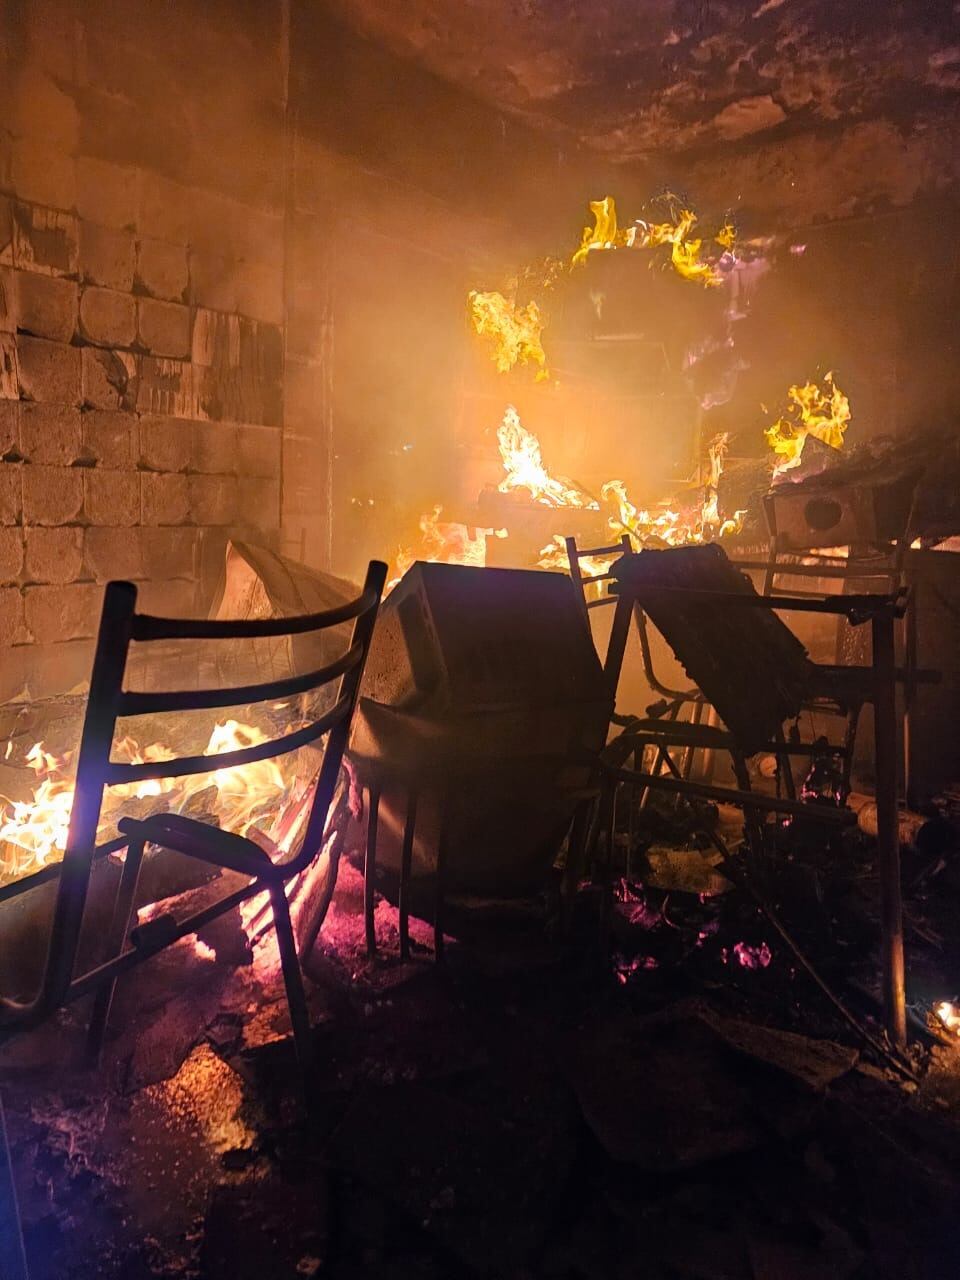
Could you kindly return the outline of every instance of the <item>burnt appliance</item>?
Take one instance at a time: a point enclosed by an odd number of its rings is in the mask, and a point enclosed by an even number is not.
[[[538,886],[555,858],[581,792],[591,779],[592,757],[604,740],[613,704],[571,579],[542,571],[471,567],[417,562],[383,604],[374,636],[348,756],[362,779],[381,793],[378,864],[390,876],[399,870],[401,834],[411,793],[418,797],[418,814],[411,866],[413,882],[434,874],[441,824],[449,857],[444,872],[448,890],[500,897],[519,895]]]

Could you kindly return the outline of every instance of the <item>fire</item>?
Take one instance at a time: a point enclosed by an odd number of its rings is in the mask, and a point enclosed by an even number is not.
[[[289,842],[287,811],[293,803],[302,808],[302,796],[295,797],[276,760],[266,760],[232,768],[211,769],[210,774],[150,780],[113,787],[106,794],[106,804],[112,809],[116,801],[164,796],[168,808],[179,812],[197,793],[211,791],[209,809],[224,828],[242,834],[261,832],[282,847]],[[31,800],[13,801],[0,806],[0,845],[3,851],[0,880],[12,880],[62,858],[74,795],[74,784],[67,771],[70,760],[57,758],[36,743],[27,754],[27,761],[41,776]],[[231,720],[215,723],[203,753],[211,756],[267,741],[268,735],[254,726]],[[116,743],[115,759],[128,763],[143,763],[174,758],[175,753],[160,742],[142,748],[129,736]]]
[[[601,501],[613,508],[607,522],[611,533],[618,538],[626,531],[637,546],[680,546],[738,533],[747,512],[739,510],[726,519],[719,512],[718,488],[729,437],[721,433],[709,445],[709,473],[705,485],[691,491],[702,494],[699,503],[682,512],[677,504],[664,502],[656,513],[635,506],[622,480],[607,481],[600,490]],[[539,438],[523,426],[516,408],[508,404],[498,430],[498,442],[504,475],[497,488],[502,493],[523,492],[533,501],[560,511],[565,508],[599,511],[602,504],[570,480],[552,475],[544,465]],[[506,530],[472,530],[461,524],[440,522],[442,508],[439,504],[420,517],[420,549],[401,548],[396,555],[391,589],[416,560],[485,566],[487,536],[506,537]],[[538,567],[568,571],[570,566],[563,535],[558,533],[540,551]],[[585,575],[606,573],[615,558],[589,557],[580,561]]]
[[[571,258],[571,268],[583,263],[591,251],[624,248],[650,249],[669,244],[671,248],[671,262],[675,270],[684,278],[708,287],[716,287],[723,283],[723,275],[715,265],[701,260],[702,238],[690,238],[690,233],[698,219],[692,210],[680,208],[671,221],[651,224],[639,219],[626,230],[619,229],[614,197],[608,196],[598,201],[591,201],[589,205],[595,221],[594,227],[583,228],[580,246]],[[728,222],[714,239],[726,253],[731,252],[736,236],[734,227]]]
[[[582,509],[599,509],[598,503],[570,482],[551,476],[543,464],[539,439],[524,427],[514,406],[508,405],[498,431],[498,442],[505,475],[497,487],[501,493],[525,490],[536,502],[553,507],[574,507]]]
[[[594,227],[584,226],[582,233],[580,246],[571,259],[571,268],[586,261],[588,255],[591,251],[599,249],[605,250],[632,244],[634,228],[625,231],[618,231],[616,206],[613,196],[607,196],[600,200],[589,202],[589,208],[594,218]]]
[[[486,540],[488,536],[505,536],[505,531],[485,528],[472,528],[458,522],[441,522],[442,505],[436,503],[431,510],[422,514],[419,519],[420,539],[419,547],[401,546],[394,556],[394,571],[387,586],[387,592],[393,589],[411,566],[418,561],[455,564],[484,567],[486,562]]]
[[[537,366],[536,381],[543,381],[549,377],[541,335],[545,324],[536,301],[531,300],[523,307],[496,291],[482,292],[474,290],[469,295],[472,323],[477,335],[491,339],[494,360],[499,372],[507,372],[519,364],[531,363]]]
[[[811,435],[837,450],[842,447],[846,428],[851,417],[849,399],[835,383],[833,373],[829,372],[824,376],[822,388],[812,381],[800,386],[794,385],[789,388],[788,395],[791,403],[785,414],[764,431],[765,439],[776,455],[775,475],[798,465],[800,461],[806,436]]]
[[[948,1031],[960,1037],[960,1007],[948,1001],[942,1001],[937,1004],[934,1011],[938,1019]]]

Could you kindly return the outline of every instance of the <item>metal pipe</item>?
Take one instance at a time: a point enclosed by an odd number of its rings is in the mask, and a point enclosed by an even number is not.
[[[889,610],[872,617],[873,662],[875,678],[874,702],[877,835],[880,893],[882,973],[886,1028],[892,1043],[902,1049],[906,1044],[906,1014],[900,864],[900,849],[897,804],[898,765],[894,637],[894,614]]]

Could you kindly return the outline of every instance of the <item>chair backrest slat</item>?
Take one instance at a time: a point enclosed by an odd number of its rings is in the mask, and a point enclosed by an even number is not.
[[[201,710],[245,705],[294,696],[328,683],[354,666],[363,659],[362,645],[354,644],[345,654],[326,666],[301,675],[289,677],[268,683],[209,690],[168,691],[146,693],[126,691],[122,694],[119,715],[125,717],[162,712]]]
[[[170,619],[144,614],[134,615],[132,639],[136,641],[203,639],[231,640],[299,635],[307,632],[327,629],[357,618],[378,605],[380,596],[368,586],[357,598],[333,609],[293,618],[276,618],[245,620]]]
[[[160,778],[183,777],[241,767],[284,754],[308,744],[320,737],[350,713],[350,699],[340,698],[333,708],[317,720],[298,730],[267,741],[231,751],[132,764],[111,761],[104,770],[105,785],[121,785]]]

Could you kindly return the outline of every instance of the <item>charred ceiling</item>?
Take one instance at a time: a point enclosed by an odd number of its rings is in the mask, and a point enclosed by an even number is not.
[[[712,148],[738,149],[803,134],[829,135],[847,127],[882,119],[905,133],[955,111],[960,80],[960,26],[952,0],[678,0],[511,0],[404,0],[336,0],[356,27],[485,100],[563,131],[619,161],[680,152],[693,159]]]

